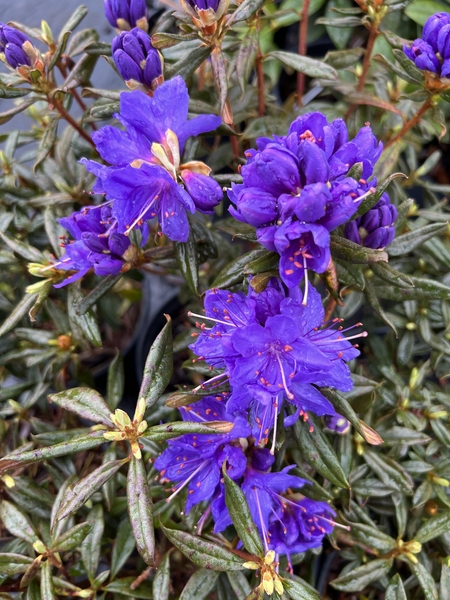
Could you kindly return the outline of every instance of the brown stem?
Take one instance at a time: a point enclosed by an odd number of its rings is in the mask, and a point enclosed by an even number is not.
[[[203,91],[204,89],[204,84],[206,69],[206,61],[204,61],[201,65],[199,69],[198,84],[198,91]]]
[[[69,92],[84,112],[88,109],[86,105],[78,93],[76,89],[70,89]],[[63,77],[66,78],[67,76],[67,71],[65,65],[61,63],[61,61],[58,62],[58,67]],[[96,124],[92,122],[90,125],[91,126],[93,130],[97,130],[97,128]]]
[[[68,112],[61,103],[55,100],[48,99],[50,105],[51,103],[60,114],[79,134],[82,137],[91,145],[96,148],[95,144],[89,135],[80,125]]]
[[[264,83],[263,58],[261,51],[260,42],[260,24],[259,13],[258,16],[257,26],[258,30],[258,47],[256,61],[256,66],[258,89],[258,116],[264,116],[265,112],[265,96]]]
[[[431,106],[433,104],[430,96],[423,104],[414,116],[404,124],[400,132],[395,135],[384,147],[387,148],[399,140],[404,137],[404,135],[416,125],[417,125],[422,117],[428,110]]]
[[[379,34],[378,27],[376,23],[372,22],[371,26],[368,40],[366,48],[362,71],[358,84],[357,88],[357,92],[361,92],[363,90],[367,76],[371,63],[371,57],[375,41]]]
[[[299,31],[298,54],[301,56],[305,56],[307,47],[308,23],[308,17],[310,0],[303,0],[303,4],[301,14],[301,18],[299,26]],[[303,104],[303,98],[305,87],[305,74],[300,72],[297,75],[297,103],[300,108]]]

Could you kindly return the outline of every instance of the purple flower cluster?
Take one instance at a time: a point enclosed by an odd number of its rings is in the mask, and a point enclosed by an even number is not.
[[[123,31],[129,31],[136,27],[146,31],[148,30],[148,12],[145,0],[104,0],[105,15],[111,26]]]
[[[445,12],[440,12],[429,17],[424,26],[421,38],[416,39],[411,46],[405,45],[403,49],[407,57],[414,62],[419,69],[435,73],[441,77],[446,78],[450,78],[450,14]]]
[[[31,67],[33,62],[35,50],[29,38],[23,33],[15,28],[0,22],[0,51],[4,54],[6,62],[11,68],[15,69],[22,66],[26,66]]]
[[[388,195],[385,192],[374,207],[362,216],[350,222],[345,225],[345,236],[350,240],[358,244],[374,249],[381,249],[389,245],[393,240],[395,236],[395,230],[394,223],[397,218],[398,214],[396,207],[390,203]]]
[[[208,34],[214,32],[216,23],[225,15],[231,0],[180,0],[182,6],[185,11],[191,18],[194,25]]]
[[[130,242],[127,236],[117,232],[117,222],[112,216],[110,205],[85,207],[80,211],[75,212],[70,216],[59,220],[62,226],[70,232],[74,240],[63,239],[61,244],[65,249],[65,253],[60,261],[56,262],[53,266],[62,270],[76,272],[54,287],[58,288],[82,278],[91,268],[98,275],[102,276],[119,274],[125,267],[126,253],[130,246]]]
[[[181,77],[175,77],[157,88],[152,98],[138,90],[121,94],[119,121],[124,126],[124,130],[107,125],[92,135],[100,155],[110,167],[84,158],[81,162],[98,177],[93,192],[105,194],[111,205],[111,214],[116,222],[116,231],[127,236],[133,229],[140,228],[152,219],[157,218],[162,231],[172,241],[187,241],[189,234],[189,225],[187,213],[198,211],[209,214],[214,213],[214,208],[222,199],[222,188],[209,174],[211,169],[201,161],[180,162],[184,147],[189,137],[214,130],[221,124],[221,118],[214,115],[200,115],[188,121],[188,104],[189,98],[186,86]]]
[[[163,80],[162,55],[152,45],[150,36],[147,33],[136,27],[129,32],[123,32],[112,41],[112,55],[118,71],[130,89],[141,89],[146,92],[155,90],[157,86],[161,84]]]
[[[274,461],[273,455],[266,448],[258,448],[253,445],[247,420],[241,415],[227,412],[225,395],[206,397],[193,405],[181,408],[183,419],[202,422],[218,420],[234,421],[234,427],[229,434],[195,435],[184,435],[169,442],[168,447],[156,460],[154,464],[160,475],[161,482],[175,482],[169,501],[181,491],[187,488],[186,512],[201,501],[209,503],[199,523],[200,529],[211,514],[215,525],[214,532],[219,533],[232,523],[225,501],[225,492],[221,469],[225,463],[228,476],[240,484],[245,495],[253,518],[263,539],[266,551],[273,550],[278,554],[290,555],[320,546],[325,534],[332,532],[334,511],[325,503],[298,497],[290,492],[291,488],[300,488],[310,482],[288,473],[294,466],[289,466],[278,472],[270,472]]]
[[[382,152],[382,144],[378,142],[368,126],[361,129],[354,139],[349,141],[347,127],[341,118],[329,123],[323,114],[316,112],[298,117],[291,125],[287,136],[257,139],[257,150],[246,151],[248,161],[241,171],[243,183],[232,186],[228,194],[235,207],[230,207],[230,213],[237,219],[256,227],[258,241],[266,248],[280,254],[280,277],[289,288],[297,286],[309,268],[319,273],[326,271],[330,261],[330,232],[348,220],[356,211],[364,196],[372,191],[377,180],[366,181],[372,176],[374,166]],[[348,175],[350,169],[359,163],[361,175],[359,181]]]
[[[277,280],[273,279],[262,293],[257,294],[251,288],[248,295],[219,290],[210,290],[205,297],[205,316],[191,314],[212,323],[212,327],[201,326],[202,331],[191,348],[199,357],[213,367],[223,369],[223,373],[208,381],[205,386],[229,380],[231,394],[227,402],[228,413],[235,414],[246,410],[252,427],[252,434],[259,443],[267,443],[270,431],[274,427],[273,448],[275,443],[277,419],[285,401],[296,409],[294,414],[285,417],[285,425],[290,426],[301,416],[307,420],[307,411],[320,415],[335,415],[335,409],[315,386],[331,386],[343,391],[349,391],[353,386],[348,366],[344,363],[359,355],[359,351],[345,338],[343,327],[333,328],[339,319],[324,324],[324,311],[320,296],[314,288],[310,288],[307,305],[299,288],[290,289],[287,295]],[[366,332],[349,338],[365,336]]]

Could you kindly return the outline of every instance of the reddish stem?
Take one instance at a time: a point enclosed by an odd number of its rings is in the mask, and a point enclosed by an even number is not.
[[[375,41],[379,34],[377,25],[374,23],[372,23],[366,48],[362,71],[358,84],[357,88],[357,92],[361,92],[363,90],[367,76],[371,63],[371,57]]]
[[[308,24],[308,17],[310,0],[303,0],[303,4],[301,14],[301,18],[299,26],[299,31],[298,54],[305,57],[307,48]],[[300,72],[297,75],[297,103],[300,108],[303,104],[303,99],[305,88],[305,74]]]
[[[414,116],[404,124],[400,132],[395,135],[384,147],[387,148],[399,140],[404,137],[404,135],[420,122],[420,120],[422,117],[428,110],[431,106],[433,104],[430,96],[423,104]]]
[[[96,148],[95,144],[90,136],[80,125],[68,112],[60,102],[48,98],[49,104],[53,105],[54,107],[60,114],[79,134],[82,137],[91,145]]]

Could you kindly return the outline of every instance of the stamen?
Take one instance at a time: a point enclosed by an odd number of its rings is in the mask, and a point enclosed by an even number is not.
[[[286,393],[288,399],[290,400],[294,399],[294,395],[288,389],[286,380],[285,375],[281,361],[279,357],[278,353],[276,353],[276,357],[279,365],[284,389]]]
[[[192,316],[216,322],[225,325],[229,326],[236,327],[236,325],[232,323],[209,317],[205,315],[201,315],[188,311],[187,316]]]
[[[275,415],[274,416],[274,424],[273,435],[272,446],[270,452],[273,456],[274,454],[276,441],[277,427],[278,414],[277,413],[278,403],[274,402]]]
[[[168,503],[186,486],[193,478],[207,463],[207,461],[203,461],[199,466],[181,485],[178,489],[176,489],[174,493],[166,499],[167,504]]]
[[[228,378],[229,377],[227,373],[222,373],[202,383],[192,390],[193,393],[197,393],[200,389],[205,389],[207,385],[208,385],[224,377]]]
[[[308,294],[309,288],[308,271],[307,266],[306,257],[307,256],[303,255],[303,262],[305,281],[305,290],[302,305],[305,306],[307,305]]]

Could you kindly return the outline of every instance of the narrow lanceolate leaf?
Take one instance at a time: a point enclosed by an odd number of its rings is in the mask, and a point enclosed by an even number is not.
[[[198,296],[198,284],[199,286],[198,270],[199,262],[193,233],[192,231],[187,242],[175,242],[174,245],[175,255],[179,269],[187,285],[194,295]]]
[[[371,583],[387,575],[393,564],[393,559],[376,559],[351,571],[331,582],[331,586],[339,590],[349,592],[356,592],[361,591]]]
[[[433,577],[426,567],[419,562],[416,564],[410,563],[410,567],[412,571],[418,580],[424,594],[425,600],[438,600],[438,593],[436,585]]]
[[[83,418],[112,427],[113,425],[110,416],[111,411],[99,393],[91,388],[80,387],[67,390],[54,394],[49,394],[49,400],[61,407],[77,414]]]
[[[29,543],[33,544],[39,539],[33,527],[27,517],[13,504],[5,500],[3,500],[0,505],[0,520],[5,528],[14,536],[24,540]]]
[[[390,176],[377,186],[375,192],[366,197],[361,203],[356,212],[352,217],[351,220],[354,220],[368,212],[378,201],[386,190],[392,181],[400,177],[407,178],[407,176],[401,172],[397,172],[390,175]]]
[[[199,537],[183,531],[177,530],[172,530],[161,525],[162,530],[168,539],[186,556],[197,565],[209,569],[219,571],[231,571],[244,569],[244,560],[226,548],[216,543],[205,540]]]
[[[372,548],[381,554],[387,554],[396,548],[396,540],[390,536],[380,531],[376,528],[364,523],[352,523],[351,526],[352,536],[362,543]]]
[[[56,458],[62,456],[73,453],[89,450],[98,446],[104,442],[103,432],[96,431],[91,433],[78,436],[69,441],[38,449],[19,452],[3,457],[0,461],[0,474],[25,463],[31,463],[52,458]]]
[[[57,129],[59,121],[59,116],[52,119],[47,125],[43,135],[39,143],[37,151],[36,159],[33,168],[36,172],[37,167],[43,162],[48,155],[52,149],[55,143],[57,135]]]
[[[92,522],[92,528],[81,544],[81,557],[88,576],[91,582],[95,577],[97,571],[101,553],[101,544],[104,528],[104,519],[103,508],[101,504],[96,504],[91,510],[87,516],[88,522]]]
[[[41,596],[41,600],[57,600],[57,597],[55,593],[52,577],[52,567],[50,562],[47,560],[41,564],[41,581],[40,586]]]
[[[4,335],[13,329],[22,319],[27,314],[34,304],[38,297],[38,293],[32,294],[25,294],[25,295],[12,312],[6,319],[0,327],[0,337]]]
[[[100,283],[96,287],[80,300],[79,304],[76,307],[76,313],[81,316],[85,315],[97,302],[100,299],[108,292],[112,289],[121,278],[122,274],[117,275],[108,275],[102,279]]]
[[[299,419],[294,424],[293,431],[298,447],[307,463],[315,469],[319,473],[325,477],[331,482],[339,487],[349,488],[350,486],[340,463],[331,445],[323,432],[317,426],[311,433],[309,423],[305,423]]]
[[[68,315],[72,331],[76,339],[83,343],[84,337],[93,345],[97,347],[102,347],[102,340],[96,317],[91,309],[87,311],[82,315],[78,314],[77,309],[83,298],[81,291],[75,285],[70,285],[68,291],[67,303],[68,311]]]
[[[224,479],[226,495],[226,503],[229,513],[239,537],[245,547],[251,554],[264,557],[264,549],[262,541],[249,509],[247,501],[244,494],[241,489],[225,472],[226,467],[224,464]]]
[[[81,480],[69,487],[66,496],[59,509],[56,520],[58,521],[75,512],[84,505],[89,498],[98,490],[102,487],[103,484],[119,470],[122,465],[126,463],[129,459],[109,461],[103,464]]]
[[[266,254],[266,250],[259,248],[260,249],[253,250],[237,258],[231,262],[218,274],[211,287],[219,289],[227,288],[243,281],[244,277],[244,268],[252,261]]]
[[[450,529],[450,510],[447,510],[431,518],[422,525],[414,537],[415,540],[421,543],[427,542],[449,531]]]
[[[331,237],[330,247],[332,256],[356,264],[370,264],[376,262],[388,262],[388,257],[387,253],[381,250],[375,250],[361,246],[340,236],[333,234]]]
[[[414,287],[413,279],[409,276],[395,269],[387,263],[380,262],[382,263],[373,263],[371,266],[372,271],[379,277],[385,281],[397,287],[404,288]]]
[[[52,550],[55,552],[65,552],[77,548],[90,532],[92,528],[92,522],[84,522],[76,525],[57,538],[52,546]]]
[[[392,578],[389,583],[389,585],[386,590],[385,596],[385,600],[407,600],[407,598],[403,584],[402,580],[399,574],[397,573]]]
[[[378,315],[383,322],[387,325],[393,330],[396,337],[398,337],[398,333],[396,328],[394,324],[384,310],[379,301],[374,287],[370,281],[367,278],[366,281],[364,292],[368,303]]]
[[[153,598],[160,600],[168,600],[170,591],[170,556],[171,550],[164,555],[164,556],[156,572],[153,582]]]
[[[450,567],[443,563],[441,570],[440,585],[440,592],[439,596],[440,596],[439,600],[450,600]],[[386,600],[397,600],[396,598],[390,599],[386,598]],[[406,595],[404,599],[406,600]],[[403,600],[403,598],[398,599]]]
[[[0,237],[11,249],[14,252],[20,256],[31,262],[37,262],[39,263],[45,261],[45,256],[35,247],[14,238],[10,237],[2,232],[0,232]]]
[[[279,60],[287,66],[312,78],[337,79],[338,77],[337,71],[329,65],[321,61],[289,52],[279,51],[273,51],[267,54],[267,58],[274,58]]]
[[[84,5],[80,5],[69,18],[63,26],[60,35],[57,41],[61,41],[62,37],[64,36],[65,32],[72,32],[80,23],[85,17],[88,13],[88,8]]]
[[[29,557],[21,554],[9,553],[0,553],[0,573],[3,575],[14,575],[24,573],[32,563],[34,561]]]
[[[390,256],[403,256],[431,238],[445,231],[447,227],[447,224],[437,223],[432,223],[396,237],[387,250]]]
[[[258,50],[258,30],[256,26],[254,26],[249,29],[247,34],[240,45],[236,60],[236,74],[239,86],[243,95],[244,93],[254,65]]]
[[[248,19],[256,13],[264,4],[265,0],[244,0],[233,13],[230,18],[229,24],[236,22],[243,21]]]
[[[305,584],[303,584],[297,580],[291,579],[283,579],[282,582],[284,588],[289,596],[293,600],[319,600],[319,594],[313,590]]]
[[[234,424],[226,421],[213,421],[206,423],[183,421],[166,424],[163,424],[148,428],[143,434],[144,437],[153,441],[162,441],[174,438],[186,434],[219,434],[227,433],[232,430]]]
[[[205,569],[200,569],[191,576],[181,594],[179,600],[204,600],[213,589],[216,583],[219,573]]]
[[[137,458],[133,455],[130,462],[127,480],[127,490],[128,512],[137,550],[148,565],[154,565],[154,549],[155,543],[153,521],[153,507],[151,495],[146,472],[143,461]]]
[[[186,56],[181,59],[174,64],[169,66],[165,73],[167,80],[175,76],[176,75],[180,75],[184,80],[191,76],[194,72],[209,56],[211,52],[211,48],[209,47],[202,46],[190,52],[186,52]]]
[[[227,98],[227,76],[224,57],[220,47],[218,46],[213,49],[210,59],[216,87],[219,96],[221,112],[223,111]]]
[[[410,476],[407,471],[391,458],[387,456],[382,456],[368,449],[364,451],[363,457],[368,465],[376,474],[383,483],[395,491],[399,491],[406,495],[412,495],[414,490],[414,484]]]
[[[109,407],[113,412],[120,402],[122,398],[124,390],[125,380],[123,361],[123,357],[118,349],[116,355],[108,368],[107,385],[107,393],[106,398]]]
[[[234,571],[226,573],[230,584],[230,585],[238,599],[239,600],[245,600],[251,592],[251,587],[245,575],[242,571]]]
[[[169,383],[172,374],[173,364],[173,347],[171,318],[166,315],[167,322],[166,324],[152,345],[146,360],[141,387],[139,393],[139,398],[145,398],[147,409],[151,407],[160,397]]]

